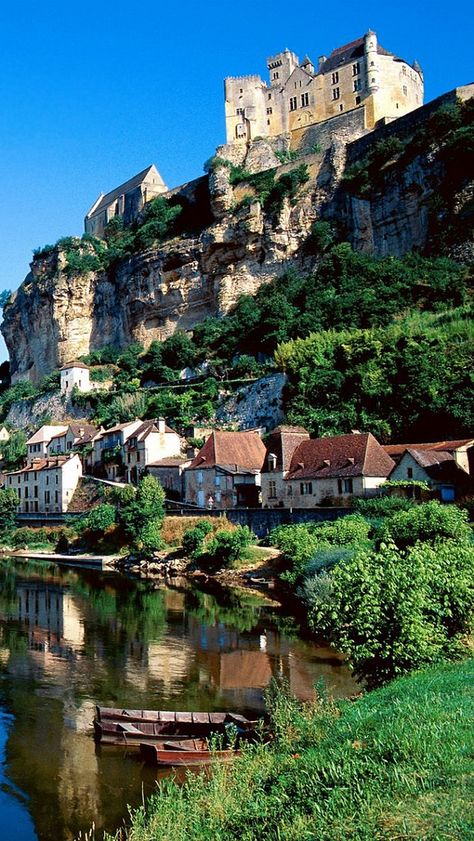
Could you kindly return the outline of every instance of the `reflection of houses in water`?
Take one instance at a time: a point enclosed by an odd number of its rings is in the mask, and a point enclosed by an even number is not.
[[[68,652],[63,649],[80,648],[84,642],[84,626],[82,616],[71,594],[63,589],[49,585],[30,583],[20,583],[17,588],[18,610],[16,618],[29,627],[29,635],[30,647],[37,650],[50,650],[55,649],[55,653],[61,655]]]

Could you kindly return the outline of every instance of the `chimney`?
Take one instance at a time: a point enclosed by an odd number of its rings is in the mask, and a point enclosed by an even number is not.
[[[325,55],[321,55],[318,59],[318,73],[321,69],[322,65],[326,62],[327,58]]]
[[[186,450],[186,458],[191,460],[194,459],[198,452],[198,449],[194,447],[190,446],[188,446]]]
[[[165,418],[161,417],[158,417],[156,421],[156,425],[158,429],[159,433],[165,433],[165,429],[166,425]]]

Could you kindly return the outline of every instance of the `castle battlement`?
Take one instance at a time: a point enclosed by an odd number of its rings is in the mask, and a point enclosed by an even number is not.
[[[269,75],[269,83],[254,74],[227,78],[225,104],[227,143],[248,142],[257,136],[274,137],[284,134],[301,134],[301,130],[358,108],[363,112],[364,131],[372,129],[380,120],[391,121],[423,105],[423,74],[417,61],[410,64],[382,47],[378,42],[376,33],[370,31],[361,37],[332,51],[329,56],[321,56],[317,69],[306,56],[301,65],[298,56],[288,49],[267,58],[266,62]]]

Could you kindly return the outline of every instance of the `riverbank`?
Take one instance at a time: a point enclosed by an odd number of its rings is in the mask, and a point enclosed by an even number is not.
[[[129,841],[154,841],[158,837],[173,841],[255,841],[277,839],[332,841],[359,841],[407,838],[467,841],[474,835],[473,783],[474,775],[474,659],[458,663],[439,666],[400,678],[381,689],[370,692],[354,702],[324,703],[303,706],[286,694],[271,703],[277,738],[273,744],[251,747],[229,768],[215,767],[211,780],[205,775],[194,776],[180,786],[167,779],[145,805],[133,814]]]

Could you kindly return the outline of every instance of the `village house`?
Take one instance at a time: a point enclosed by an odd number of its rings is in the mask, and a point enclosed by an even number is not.
[[[202,508],[206,507],[227,508],[240,506],[253,507],[260,505],[261,474],[266,452],[265,446],[257,432],[238,432],[214,431],[184,473],[185,501]]]
[[[266,456],[262,472],[261,482],[262,502],[262,507],[283,507],[288,487],[284,481],[287,477],[294,451],[303,441],[309,440],[309,433],[303,427],[277,426],[266,440]]]
[[[268,482],[268,493],[263,504],[279,505],[288,508],[310,508],[322,505],[350,505],[353,497],[363,497],[375,495],[380,485],[384,483],[394,467],[395,463],[370,433],[354,433],[350,434],[301,441],[293,451],[287,473],[283,481],[273,487]],[[278,490],[281,496],[269,496]]]
[[[184,496],[184,472],[191,464],[192,460],[183,456],[177,456],[160,459],[147,465],[147,472],[155,477],[160,483],[165,491],[167,498],[176,501],[181,501]]]
[[[10,434],[6,427],[4,425],[0,430],[0,460],[3,459],[2,446],[3,445],[10,439]]]
[[[180,439],[178,434],[167,425],[163,416],[153,420],[144,421],[127,439],[124,444],[124,454],[127,482],[137,483],[149,465],[163,458],[180,456]]]
[[[93,440],[99,430],[94,426],[86,421],[79,421],[68,424],[66,432],[59,432],[51,437],[46,449],[48,456],[64,454],[69,454],[72,452],[77,452],[81,458],[84,472],[88,472],[92,464]]]
[[[70,456],[59,456],[48,458],[41,457],[33,459],[23,469],[6,473],[4,479],[5,487],[16,491],[19,498],[18,513],[65,513],[70,503],[82,474],[82,465],[78,454]]]
[[[474,492],[474,483],[472,473],[474,465],[474,438],[452,441],[444,441],[431,443],[386,445],[384,449],[397,463],[390,475],[390,481],[406,482],[405,495],[416,498],[421,498],[420,489],[409,482],[425,482],[442,502],[452,502]]]
[[[107,194],[100,194],[86,215],[85,220],[85,232],[102,239],[107,224],[116,216],[123,218],[123,222],[127,225],[136,220],[146,203],[156,197],[168,191],[167,187],[154,164],[150,166]]]
[[[163,417],[152,420],[144,421],[140,419],[117,425],[107,430],[102,430],[94,437],[93,470],[95,474],[112,481],[120,479],[131,482],[137,482],[148,464],[156,461],[163,457],[178,455],[180,451],[180,440],[178,434],[167,426]]]
[[[70,394],[74,387],[83,392],[87,392],[91,390],[90,377],[90,371],[88,366],[81,362],[75,360],[67,363],[60,368],[60,387],[61,393]]]
[[[49,446],[52,440],[66,435],[68,429],[68,425],[62,424],[55,425],[47,424],[40,427],[27,441],[27,456],[28,462],[38,458],[44,458],[50,455],[49,450]]]

